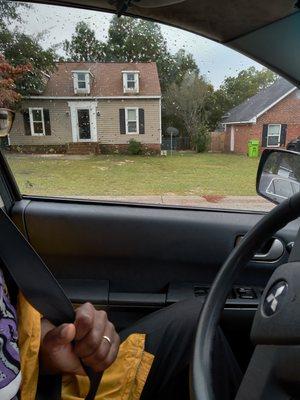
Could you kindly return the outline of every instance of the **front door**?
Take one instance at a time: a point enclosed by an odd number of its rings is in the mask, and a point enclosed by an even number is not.
[[[70,108],[71,125],[72,133],[72,142],[84,142],[86,141],[97,142],[97,101],[69,101],[68,104]]]
[[[88,109],[77,109],[78,132],[78,141],[89,140],[91,140],[91,136],[90,115],[90,110]]]

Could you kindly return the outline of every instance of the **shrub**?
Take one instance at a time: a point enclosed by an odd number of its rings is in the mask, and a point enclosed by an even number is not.
[[[136,139],[131,139],[129,142],[128,149],[128,153],[131,155],[138,155],[142,153],[142,144],[138,141],[134,140]]]
[[[194,136],[193,141],[193,146],[196,152],[198,152],[198,153],[206,151],[210,142],[210,132],[207,126],[207,125],[204,124],[200,126],[200,127],[197,134]]]

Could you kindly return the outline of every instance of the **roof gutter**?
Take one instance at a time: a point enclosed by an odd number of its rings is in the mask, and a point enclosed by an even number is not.
[[[114,99],[118,100],[119,99],[125,100],[125,99],[129,100],[130,99],[161,99],[161,95],[150,95],[148,96],[92,96],[94,97],[88,96],[24,96],[23,99],[29,99],[50,100],[75,100],[73,101],[80,100],[99,100]]]
[[[240,124],[255,124],[257,121],[256,117],[255,117],[250,120],[246,121],[234,121],[230,122],[222,123],[225,127],[227,125]]]

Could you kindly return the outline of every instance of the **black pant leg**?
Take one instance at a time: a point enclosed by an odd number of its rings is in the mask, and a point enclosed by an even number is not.
[[[146,333],[146,350],[155,356],[141,399],[144,400],[162,399],[183,400],[188,399],[188,370],[193,348],[195,332],[198,320],[203,304],[201,300],[195,300],[191,301],[184,301],[163,309],[151,314],[139,321],[131,327],[120,333],[121,339],[123,340],[132,333]],[[217,336],[216,343],[214,368],[215,386],[217,387],[216,395],[220,394],[223,400],[227,400],[231,399],[237,389],[241,376],[240,370],[223,334],[220,331]]]

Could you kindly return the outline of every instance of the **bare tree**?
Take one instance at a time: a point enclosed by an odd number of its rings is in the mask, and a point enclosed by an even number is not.
[[[198,134],[200,126],[207,123],[207,113],[206,109],[207,105],[207,101],[213,91],[213,87],[205,81],[203,77],[195,73],[190,74],[186,74],[180,84],[173,83],[168,89],[164,98],[164,110],[167,116],[174,117],[174,120],[178,119],[182,121],[185,129],[189,137],[192,139]]]

